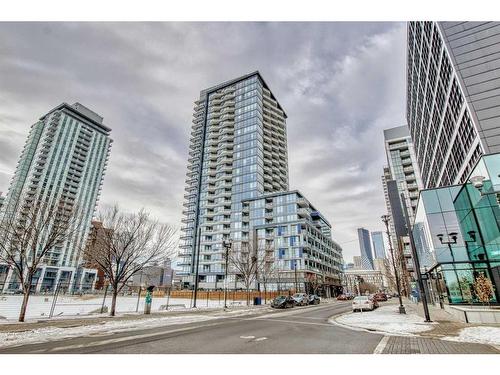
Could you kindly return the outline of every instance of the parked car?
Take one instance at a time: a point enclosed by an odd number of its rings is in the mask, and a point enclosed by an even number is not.
[[[348,296],[344,294],[341,294],[337,296],[337,300],[342,301],[349,300],[349,297]]]
[[[352,304],[352,308],[353,312],[367,310],[373,311],[375,307],[374,302],[369,296],[358,296],[353,299]]]
[[[315,305],[320,304],[320,297],[315,294],[308,295],[309,305]]]
[[[376,293],[374,296],[375,301],[379,302],[383,302],[388,300],[388,299],[385,293]]]
[[[373,302],[374,308],[378,308],[379,306],[379,304],[376,298],[375,299],[375,294],[370,294],[369,297],[372,302]]]
[[[281,295],[273,299],[271,303],[271,307],[276,308],[287,308],[294,307],[295,305],[295,301],[291,296],[287,296]]]
[[[291,297],[295,300],[295,304],[298,306],[307,306],[309,303],[308,299],[308,295],[305,293],[296,293]]]
[[[389,299],[393,298],[392,297],[392,295],[388,293],[386,293],[386,297]]]

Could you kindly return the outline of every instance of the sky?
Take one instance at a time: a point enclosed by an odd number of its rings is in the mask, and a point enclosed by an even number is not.
[[[329,22],[325,23],[86,23],[0,23],[0,191],[6,192],[31,124],[58,104],[79,102],[103,116],[105,124],[112,129],[113,146],[98,207],[117,203],[126,210],[135,211],[144,208],[160,220],[180,228],[190,132],[194,103],[201,90],[258,69],[287,114],[288,149],[290,188],[300,190],[330,221],[334,238],[343,248],[344,260],[350,262],[359,252],[356,229],[361,226],[373,231],[384,229],[379,217],[386,212],[381,177],[386,160],[383,139],[383,129],[405,124],[405,53],[406,27],[404,23]]]

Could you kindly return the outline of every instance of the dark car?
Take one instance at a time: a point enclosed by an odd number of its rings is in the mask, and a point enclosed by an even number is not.
[[[312,294],[308,296],[309,300],[309,305],[316,305],[320,303],[320,297],[314,294]]]
[[[287,308],[295,306],[295,301],[292,297],[288,296],[281,295],[273,299],[271,303],[271,307],[274,308]]]
[[[337,296],[337,300],[342,301],[348,300],[349,298],[348,296],[344,294],[341,294]]]
[[[385,293],[377,293],[374,295],[374,299],[378,302],[383,302],[388,300],[388,299]]]

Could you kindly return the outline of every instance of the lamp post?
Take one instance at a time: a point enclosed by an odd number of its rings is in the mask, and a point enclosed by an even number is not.
[[[406,314],[405,308],[402,302],[402,301],[399,278],[396,265],[394,256],[394,252],[392,244],[391,237],[389,229],[389,224],[390,216],[388,215],[382,215],[381,218],[384,223],[386,227],[386,233],[388,237],[389,247],[389,248],[391,255],[393,265],[396,284],[399,300],[399,313],[402,314]]]
[[[401,193],[401,199],[404,212],[407,229],[410,240],[410,245],[412,253],[413,261],[419,287],[422,298],[423,307],[424,311],[425,318],[425,322],[431,322],[429,310],[427,302],[427,298],[425,289],[420,268],[420,263],[416,249],[414,238],[409,219],[408,209],[407,208],[403,193]]]
[[[225,249],[225,256],[224,254],[225,262],[225,268],[224,289],[224,309],[227,309],[227,292],[228,284],[227,280],[228,274],[228,268],[229,252],[232,246],[232,245],[231,241],[223,241],[223,246]]]

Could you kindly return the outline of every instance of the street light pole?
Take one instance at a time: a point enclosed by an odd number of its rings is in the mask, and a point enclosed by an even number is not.
[[[381,219],[384,223],[386,227],[386,233],[388,237],[389,247],[389,248],[391,255],[393,265],[396,284],[399,300],[399,313],[402,314],[406,314],[405,308],[402,302],[402,301],[399,278],[396,265],[394,256],[394,252],[392,244],[391,237],[389,229],[389,224],[390,216],[388,215],[382,215]]]
[[[227,281],[228,273],[228,269],[229,251],[231,248],[232,244],[229,240],[229,242],[223,241],[223,245],[225,249],[225,268],[224,289],[224,309],[227,309],[227,299],[228,279]]]
[[[408,209],[407,208],[403,193],[401,193],[401,199],[404,212],[407,229],[410,240],[410,245],[412,253],[413,261],[418,284],[420,289],[424,312],[425,318],[425,322],[432,322],[429,311],[427,300],[426,292],[424,286],[420,269],[420,264],[416,248],[412,230],[409,219]]]

